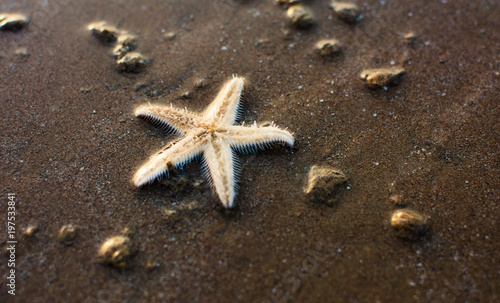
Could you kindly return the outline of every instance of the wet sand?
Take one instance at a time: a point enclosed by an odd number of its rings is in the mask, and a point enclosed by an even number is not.
[[[356,24],[347,24],[333,16],[327,1],[305,1],[315,15],[316,25],[307,30],[290,27],[285,8],[272,1],[75,1],[3,1],[0,12],[24,12],[32,21],[20,31],[0,31],[0,104],[3,114],[0,182],[3,186],[0,224],[7,225],[7,193],[16,193],[16,297],[7,294],[8,253],[1,255],[0,302],[328,302],[494,302],[500,298],[499,157],[500,129],[499,6],[491,1],[356,1],[364,18]],[[256,154],[240,155],[242,170],[236,210],[224,210],[194,161],[175,177],[137,190],[130,181],[135,171],[152,154],[174,138],[133,115],[134,108],[147,102],[170,105],[199,112],[213,100],[223,83],[235,73],[249,80],[243,99],[244,123],[271,121],[294,132],[296,143],[292,149],[279,146]],[[137,36],[138,49],[152,61],[137,74],[118,71],[111,47],[95,39],[87,30],[88,23],[103,20]],[[303,193],[311,165],[328,165],[345,171],[349,178],[345,186],[335,193],[333,205],[310,202]],[[391,214],[399,208],[388,203],[390,192],[400,194],[407,208],[428,216],[432,229],[418,242],[399,239],[389,225]],[[122,234],[126,228],[137,248],[126,269],[118,269],[96,263],[99,248],[108,238]],[[407,71],[398,86],[372,90],[358,76],[363,69],[401,66]],[[326,61],[312,51],[317,40],[334,38],[342,43],[342,57]],[[59,242],[57,232],[68,223],[78,228],[71,246]],[[403,36],[412,31],[418,38],[408,46]],[[22,233],[30,224],[39,227],[30,237]],[[7,232],[0,232],[3,251],[7,249]],[[205,79],[206,86],[193,88],[197,80]],[[177,33],[173,40],[163,37],[170,32]]]

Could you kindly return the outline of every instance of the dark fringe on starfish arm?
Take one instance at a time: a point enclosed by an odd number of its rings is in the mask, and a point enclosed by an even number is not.
[[[168,145],[149,159],[143,166],[141,166],[134,176],[132,182],[138,187],[139,187],[152,182],[156,179],[160,179],[165,176],[168,176],[169,169],[173,167],[180,168],[202,153],[206,141],[200,140],[198,136],[191,134],[172,144]]]
[[[294,141],[292,134],[285,130],[279,128],[272,124],[270,126],[260,127],[255,124],[250,127],[240,127],[236,126],[230,129],[231,134],[228,137],[228,141],[233,149],[243,153],[256,152],[259,150],[268,148],[277,143],[282,143],[293,147]]]

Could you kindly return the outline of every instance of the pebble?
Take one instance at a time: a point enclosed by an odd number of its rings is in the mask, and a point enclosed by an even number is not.
[[[32,225],[28,225],[24,231],[23,230],[23,235],[26,237],[30,237],[35,233],[38,231],[38,225],[34,224]]]
[[[360,20],[361,16],[360,10],[356,4],[349,2],[332,2],[330,5],[334,12],[337,17],[341,20],[347,23],[354,23]]]
[[[411,32],[408,33],[403,36],[403,37],[405,44],[409,45],[413,44],[416,39],[417,39],[417,35],[415,33]]]
[[[77,227],[72,224],[70,224],[62,226],[58,233],[58,241],[68,246],[72,245],[76,236],[77,231]]]
[[[402,195],[400,194],[390,194],[388,200],[391,205],[397,207],[404,207],[406,204],[404,200]]]
[[[106,22],[102,21],[100,22],[92,23],[88,25],[88,30],[92,32],[93,35],[99,39],[104,42],[113,42],[117,41],[118,35],[119,37],[120,32],[116,27],[108,25]]]
[[[295,4],[300,2],[303,0],[277,0],[275,1],[279,4]]]
[[[347,181],[348,179],[345,173],[338,169],[332,167],[326,166],[319,166],[313,165],[310,170],[308,174],[308,183],[304,193],[308,196],[313,200],[320,202],[328,202],[331,194],[341,185]]]
[[[392,215],[391,221],[391,225],[397,236],[404,239],[411,240],[417,240],[426,234],[429,229],[427,218],[417,212],[411,210],[404,209],[398,210]]]
[[[315,23],[315,20],[313,15],[310,9],[308,7],[298,4],[300,5],[294,5],[290,7],[287,11],[287,15],[290,19],[293,25],[298,28],[305,29],[312,27]]]
[[[132,35],[128,34],[123,34],[117,37],[117,43],[113,51],[113,56],[118,59],[122,58],[125,54],[134,49],[136,45],[136,37]]]
[[[196,89],[200,89],[206,86],[207,84],[207,80],[203,78],[198,78],[200,79],[196,79],[194,83],[194,88]]]
[[[133,247],[132,240],[127,236],[116,236],[109,239],[103,243],[98,252],[97,258],[100,263],[120,268],[127,267],[129,264],[129,259],[135,254],[135,250]]]
[[[22,28],[28,24],[29,23],[29,19],[24,15],[15,13],[12,14],[0,13],[0,30],[18,30]]]
[[[21,47],[17,49],[16,49],[14,53],[18,62],[24,62],[29,56],[30,55],[28,49],[25,47]]]
[[[382,68],[378,69],[371,69],[363,70],[360,74],[360,78],[366,81],[367,85],[372,89],[379,88],[385,88],[390,85],[398,85],[400,82],[400,78],[407,72],[402,68]]]
[[[164,34],[163,33],[163,37],[162,35],[164,41],[171,41],[175,39],[176,35],[176,33],[174,32],[168,32]]]
[[[315,45],[315,50],[323,57],[328,58],[332,58],[337,57],[340,53],[341,55],[341,47],[339,41],[335,39],[326,39],[318,41]]]
[[[123,71],[130,72],[136,72],[138,71],[146,65],[147,61],[145,57],[141,54],[137,52],[130,52],[117,61],[118,68]]]

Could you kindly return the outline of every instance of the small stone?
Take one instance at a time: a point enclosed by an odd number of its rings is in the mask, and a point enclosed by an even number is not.
[[[72,245],[76,236],[77,231],[77,227],[72,224],[70,224],[62,226],[58,233],[58,241],[68,246]]]
[[[119,60],[117,62],[118,68],[123,71],[130,72],[136,72],[138,71],[145,66],[147,62],[144,56],[141,54],[137,52],[132,52],[128,53]]]
[[[160,263],[156,261],[149,260],[145,265],[145,267],[143,267],[147,270],[145,271],[153,271],[155,269],[160,267]]]
[[[338,56],[342,51],[341,52],[341,47],[339,41],[334,39],[326,39],[318,41],[315,45],[315,49],[322,57],[329,58],[333,58]]]
[[[413,43],[417,38],[416,34],[412,32],[405,34],[403,38],[405,43],[405,44],[409,45],[413,44]]]
[[[202,78],[195,80],[194,84],[194,88],[197,89],[199,89],[205,87],[207,84],[207,80],[203,78]]]
[[[22,28],[28,24],[29,20],[25,15],[13,13],[14,14],[0,14],[0,30],[18,30]]]
[[[136,46],[136,37],[132,35],[128,34],[123,34],[117,37],[117,44],[114,49],[113,52],[113,56],[118,59],[121,59],[124,55],[130,51],[132,51]]]
[[[129,260],[135,253],[132,242],[130,238],[126,236],[116,236],[111,238],[104,242],[99,250],[97,257],[100,263],[120,268],[127,267]]]
[[[117,41],[117,37],[118,37],[120,32],[116,27],[108,25],[106,22],[102,21],[103,22],[98,22],[89,24],[87,28],[90,32],[91,31],[93,35],[99,39],[104,42],[113,42]]]
[[[26,237],[30,237],[35,233],[38,231],[38,225],[34,224],[35,225],[28,225],[22,234]]]
[[[30,55],[28,49],[25,47],[21,47],[17,49],[16,49],[14,53],[18,62],[22,62],[26,61],[26,60],[29,56]]]
[[[385,88],[390,85],[398,85],[400,82],[400,78],[407,72],[402,68],[382,68],[378,69],[371,69],[363,70],[360,74],[360,78],[366,81],[367,85],[372,89],[379,88]]]
[[[347,2],[332,2],[330,5],[334,12],[337,17],[341,20],[347,23],[352,23],[350,24],[357,22],[361,18],[361,14],[359,9],[357,5],[353,3]]]
[[[393,206],[398,207],[404,207],[406,204],[404,200],[402,195],[398,194],[391,194],[388,199],[389,203]]]
[[[147,87],[149,85],[145,82],[141,81],[134,84],[134,86],[132,88],[133,91],[136,92],[137,92],[142,89]]]
[[[287,15],[290,19],[293,25],[298,28],[305,29],[312,27],[315,23],[315,20],[313,15],[310,9],[308,7],[298,4],[300,5],[294,5],[290,7],[287,11]]]
[[[89,87],[80,87],[80,93],[85,94],[89,93],[91,90],[91,88]]]
[[[416,240],[420,238],[425,235],[429,228],[427,218],[420,214],[414,211],[410,210],[402,209],[404,210],[397,210],[392,216],[391,221],[391,225],[395,232],[398,237],[410,240]]]
[[[282,28],[281,31],[283,35],[283,38],[287,41],[293,40],[293,34],[291,30],[287,28]]]
[[[341,170],[334,168],[326,166],[319,166],[313,165],[310,170],[308,176],[308,183],[307,187],[304,192],[308,196],[312,199],[321,202],[328,202],[331,195],[339,186],[346,182],[348,178]]]
[[[176,33],[174,32],[167,32],[162,35],[163,40],[166,41],[171,41],[175,39],[176,35]]]
[[[192,94],[191,91],[186,91],[182,93],[181,98],[184,99],[190,99]]]
[[[277,0],[275,1],[279,4],[295,4],[300,2],[303,0]]]

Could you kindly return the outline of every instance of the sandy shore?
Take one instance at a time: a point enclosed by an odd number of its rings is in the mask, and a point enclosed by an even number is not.
[[[10,256],[8,230],[0,231],[3,254],[0,261],[0,301],[8,302],[494,302],[500,297],[499,162],[500,127],[499,6],[492,1],[356,1],[364,18],[351,25],[335,17],[327,1],[304,1],[314,15],[315,24],[306,30],[292,27],[285,8],[272,0],[250,1],[126,1],[52,1],[2,0],[0,13],[22,12],[32,20],[19,31],[0,31],[0,104],[2,112],[0,181],[3,187],[0,226],[7,226],[8,193],[16,194],[15,296],[8,294]],[[174,138],[133,115],[134,107],[150,102],[202,112],[233,73],[249,80],[243,97],[244,123],[273,121],[293,132],[297,141],[293,148],[278,147],[250,155],[240,155],[242,170],[236,210],[224,210],[195,161],[174,177],[137,190],[130,181],[135,171],[152,154]],[[95,38],[86,30],[89,23],[103,20],[137,37],[137,50],[149,60],[138,73],[120,71],[111,53],[114,47]],[[344,171],[350,178],[333,196],[330,204],[310,202],[303,191],[311,165],[327,165]],[[397,237],[390,225],[391,214],[401,208],[415,211],[429,218],[430,230],[418,241],[408,241]],[[124,269],[98,264],[97,251],[108,238],[126,233],[137,251]],[[358,76],[363,69],[404,67],[400,85],[371,90]],[[320,39],[337,39],[343,48],[340,56],[326,61],[313,48]],[[66,245],[57,238],[62,225],[76,226],[76,237]],[[401,207],[390,204],[390,193],[402,196]],[[416,35],[413,42],[404,41],[408,32]]]

